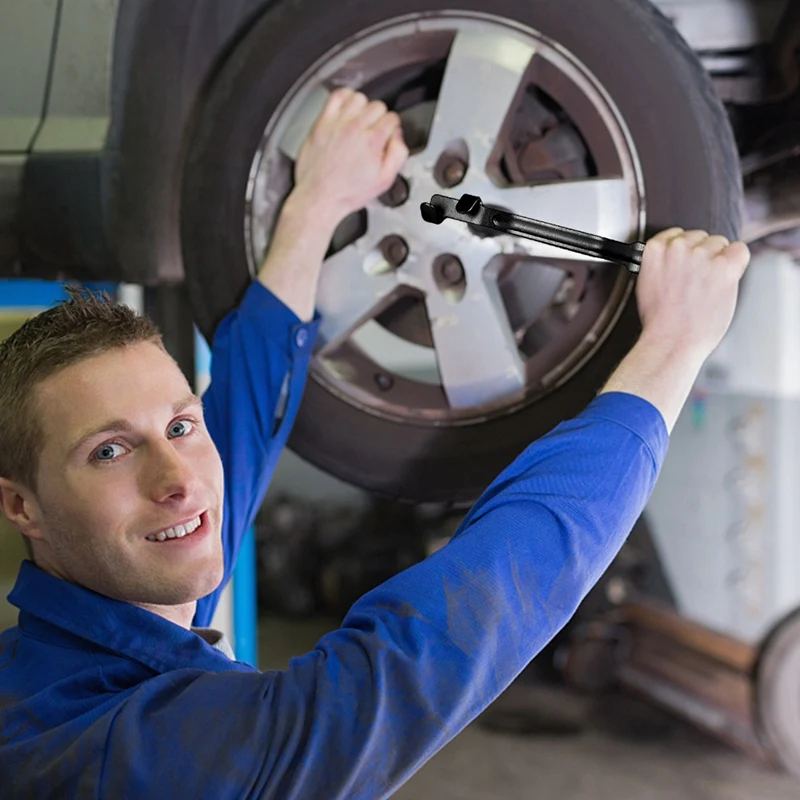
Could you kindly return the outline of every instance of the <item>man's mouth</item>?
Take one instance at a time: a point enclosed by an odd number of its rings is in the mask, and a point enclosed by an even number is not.
[[[171,527],[145,537],[148,541],[159,542],[175,539],[182,539],[190,535],[200,528],[203,523],[205,511],[196,517]]]

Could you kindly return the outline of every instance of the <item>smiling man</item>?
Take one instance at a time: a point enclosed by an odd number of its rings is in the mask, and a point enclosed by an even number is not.
[[[529,447],[483,494],[447,547],[367,594],[354,605],[341,626],[283,672],[262,673],[232,659],[219,635],[207,628],[244,533],[253,519],[299,403],[314,337],[313,296],[323,257],[337,222],[389,187],[407,155],[396,116],[353,92],[335,92],[298,160],[296,188],[285,204],[266,262],[237,309],[223,321],[213,343],[212,384],[200,405],[151,324],[123,307],[81,295],[35,318],[0,347],[0,495],[1,509],[31,545],[10,600],[20,608],[19,625],[0,636],[0,796],[4,798],[103,798],[368,800],[387,797],[496,698],[564,624],[617,553],[649,497],[666,451],[668,434],[702,364],[729,327],[749,253],[744,245],[700,232],[666,231],[648,242],[636,291],[644,332],[602,392],[584,412]]]

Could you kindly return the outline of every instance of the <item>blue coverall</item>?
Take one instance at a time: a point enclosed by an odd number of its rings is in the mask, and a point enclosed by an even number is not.
[[[282,800],[373,800],[389,796],[426,761],[488,706],[563,626],[618,551],[648,499],[666,451],[668,436],[661,414],[644,400],[627,394],[607,394],[529,448],[494,481],[467,516],[453,540],[439,552],[386,582],[357,601],[340,627],[284,671],[262,673],[228,658],[197,635],[143,609],[107,598],[51,576],[25,561],[9,600],[20,608],[19,625],[0,636],[0,798],[139,800],[274,798]],[[204,398],[207,424],[221,454],[226,475],[223,529],[227,579],[241,538],[253,520],[297,410],[317,325],[303,324],[259,283],[252,283],[240,307],[223,321],[213,344],[212,383]],[[195,626],[209,625],[220,591],[199,601]],[[282,421],[276,426],[276,410],[285,384],[289,390]]]

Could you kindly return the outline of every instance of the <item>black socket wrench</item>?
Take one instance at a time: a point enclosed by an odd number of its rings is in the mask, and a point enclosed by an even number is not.
[[[484,205],[479,197],[466,194],[459,199],[433,194],[430,203],[421,204],[421,212],[424,220],[433,224],[440,224],[447,218],[499,233],[506,233],[575,252],[591,257],[621,264],[632,274],[639,274],[645,245],[641,242],[624,243],[552,224],[519,216],[504,210]]]

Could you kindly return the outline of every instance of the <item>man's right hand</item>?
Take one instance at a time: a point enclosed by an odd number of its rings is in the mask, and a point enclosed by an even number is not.
[[[306,207],[323,217],[331,217],[335,225],[351,213],[357,211],[389,189],[410,154],[403,138],[400,117],[381,101],[370,101],[363,93],[341,87],[332,93],[299,154],[295,170],[295,193],[303,196]]]
[[[336,228],[347,215],[360,209],[391,187],[408,156],[408,149],[403,138],[400,117],[379,101],[369,102],[364,94],[348,89],[338,89],[332,93],[300,152],[295,167],[295,186],[284,203],[267,257],[258,275],[260,282],[305,321],[312,318],[321,265]]]
[[[643,338],[661,341],[665,345],[692,357],[706,358],[719,344],[733,319],[740,281],[750,261],[749,248],[742,242],[731,243],[723,236],[712,236],[703,231],[685,231],[675,228],[661,232],[647,243],[637,286],[637,302],[643,326]]]
[[[730,243],[724,237],[711,236],[704,232],[670,229],[659,234],[647,243],[638,280],[637,300],[643,328],[640,339],[606,384],[603,392],[623,392],[640,396],[658,408],[671,431],[704,362],[721,341],[733,318],[741,279],[750,261],[749,248],[742,242]]]

